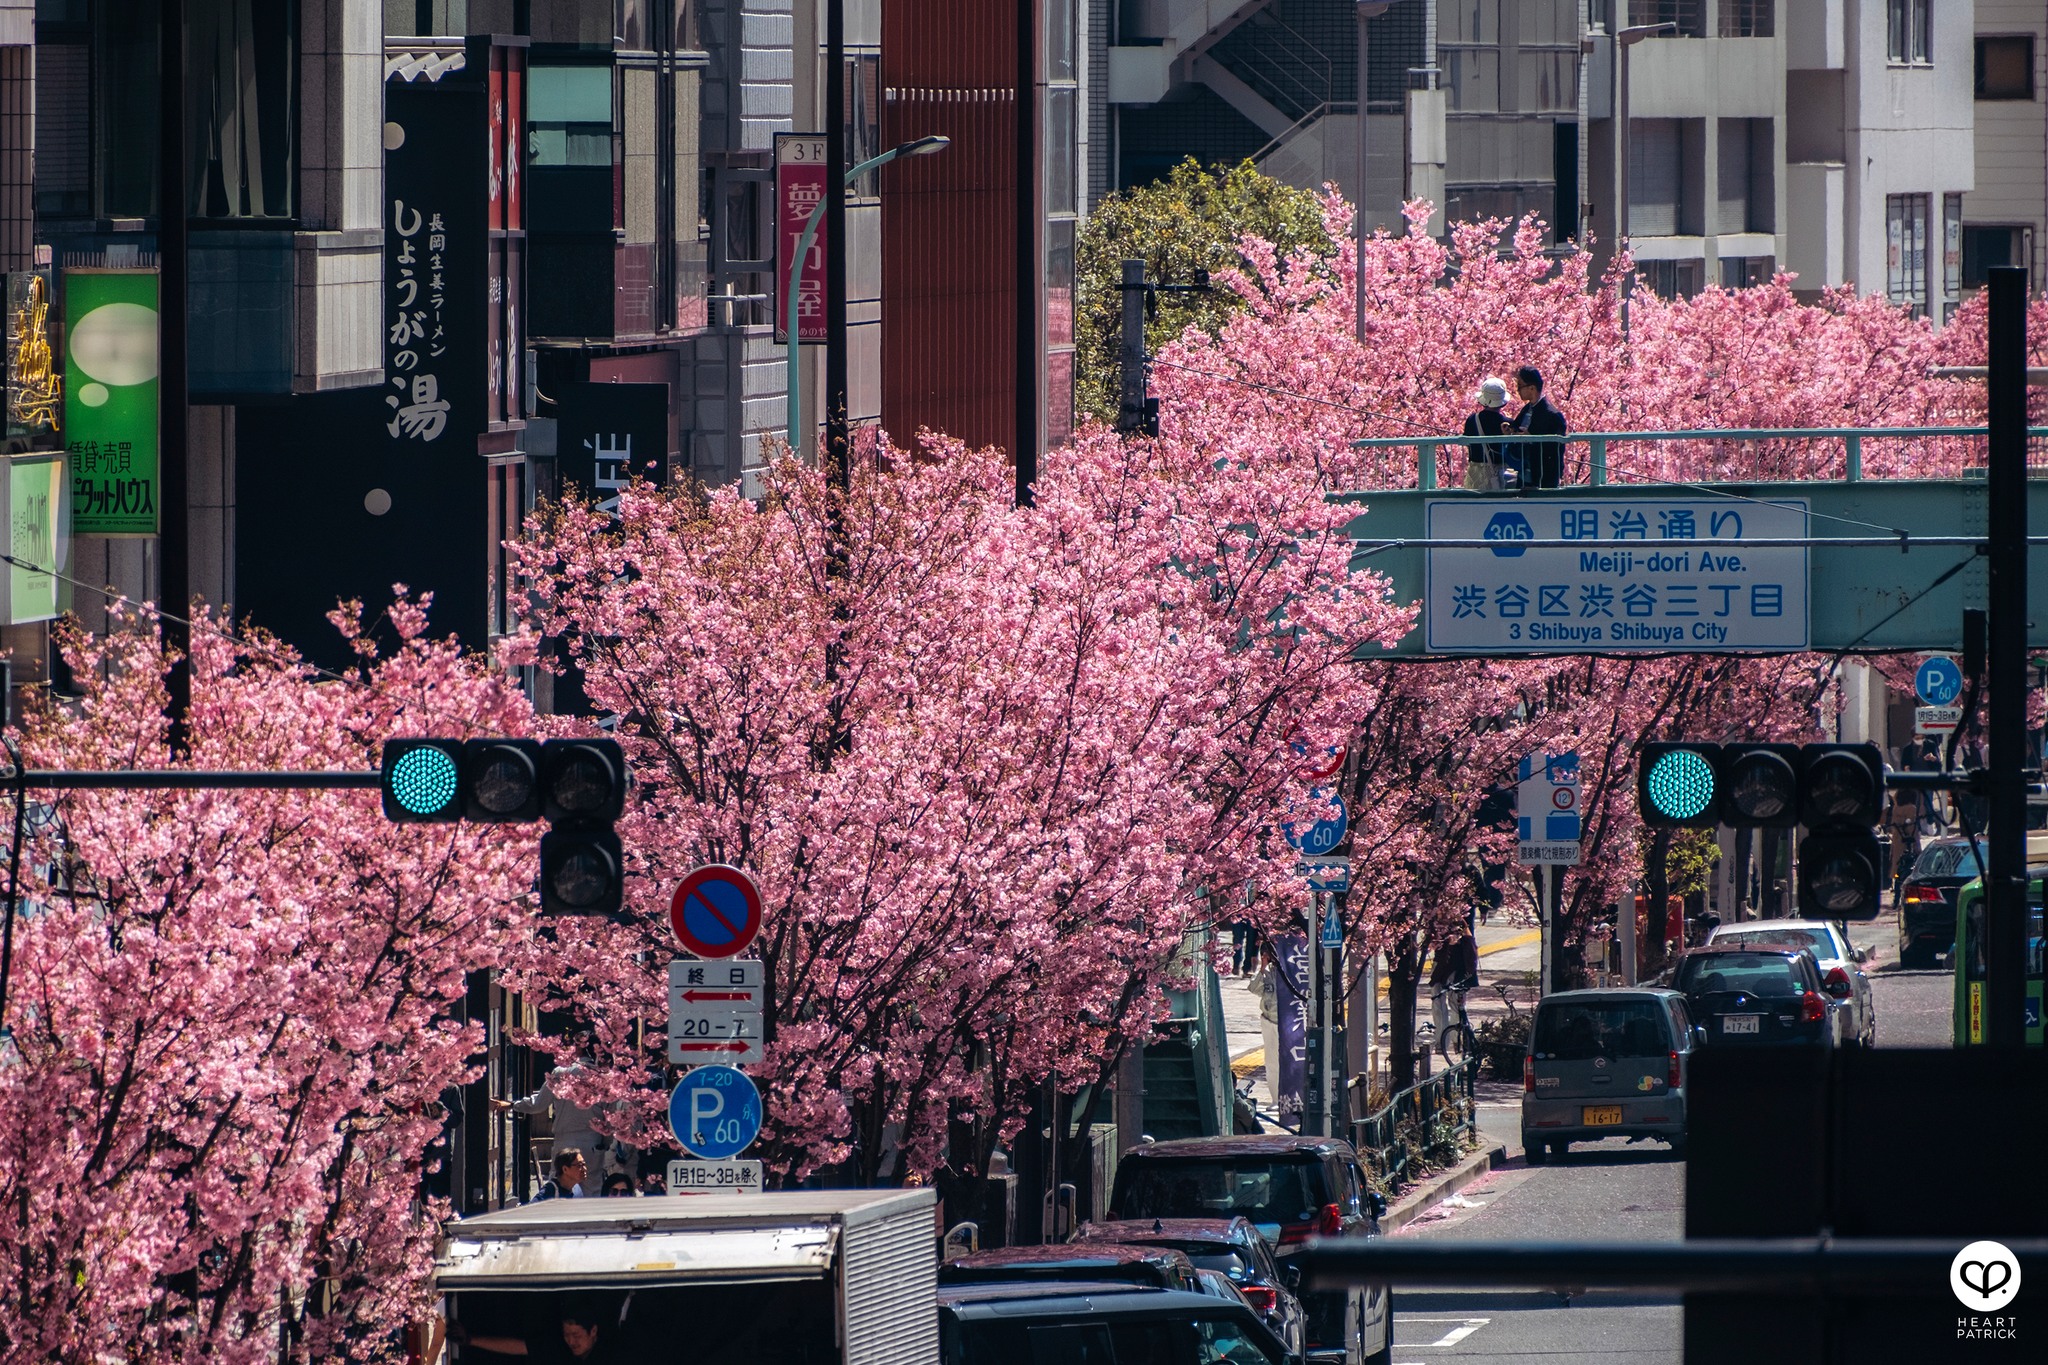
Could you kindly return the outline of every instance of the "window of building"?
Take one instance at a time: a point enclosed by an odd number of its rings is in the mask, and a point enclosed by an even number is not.
[[[844,82],[846,142],[845,150],[846,166],[850,168],[879,154],[881,150],[880,115],[879,56],[874,53],[849,55],[846,59]],[[879,195],[879,172],[878,168],[865,173],[850,185],[848,192],[851,198],[873,198]]]
[[[1668,119],[1639,119],[1631,121],[1629,131],[1628,196],[1628,234],[1632,236],[1666,236],[1699,231],[1692,181],[1698,170],[1683,120]]]
[[[1721,286],[1725,289],[1738,289],[1768,284],[1774,275],[1775,263],[1773,256],[1740,257],[1725,256],[1719,259]]]
[[[1942,303],[1940,321],[1945,326],[1960,302],[1962,265],[1961,260],[1962,194],[1950,193],[1943,198],[1942,274]]]
[[[1774,231],[1773,123],[1766,119],[1719,119],[1717,126],[1717,206],[1715,231],[1723,233],[1754,233]]]
[[[1046,210],[1048,214],[1073,214],[1076,210],[1076,89],[1072,86],[1055,86],[1047,89],[1045,95],[1046,142],[1043,159],[1045,178]]]
[[[1887,196],[1887,294],[1892,301],[1909,308],[1913,317],[1928,316],[1928,248],[1930,197],[1924,194]]]
[[[1699,259],[1638,261],[1636,268],[1642,284],[1661,297],[1669,299],[1691,298],[1701,292],[1704,262]]]
[[[2035,94],[2034,75],[2034,38],[2030,35],[1977,37],[1975,47],[1975,97],[1979,100],[2032,100]]]
[[[1669,23],[1678,25],[1674,37],[1689,38],[1706,37],[1706,0],[1629,0],[1627,9],[1629,26]]]
[[[1931,65],[1931,0],[1887,0],[1888,57],[1892,64],[1915,65]]]
[[[1768,38],[1774,36],[1775,0],[1720,0],[1718,34],[1722,37],[1745,37]]]
[[[2023,266],[2028,263],[2027,230],[2023,227],[1964,225],[1961,229],[1961,288],[1981,288],[1987,283],[1989,270],[1996,267]]]
[[[296,211],[297,166],[295,121],[297,56],[296,7],[263,0],[189,0],[186,9],[188,184],[187,204],[191,217],[218,220],[291,218]]]
[[[532,161],[535,166],[608,166],[612,165],[613,73],[611,65],[534,65],[530,68],[528,103]]]

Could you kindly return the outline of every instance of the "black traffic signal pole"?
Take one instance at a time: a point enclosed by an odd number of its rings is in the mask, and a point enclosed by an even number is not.
[[[2026,831],[2026,761],[2027,607],[2026,336],[2027,270],[2000,266],[1989,271],[1988,368],[1988,687],[1988,859],[1986,949],[1986,990],[1990,1003],[1986,1042],[1993,1046],[2019,1047],[2025,1044],[2024,1012],[2027,904]]]

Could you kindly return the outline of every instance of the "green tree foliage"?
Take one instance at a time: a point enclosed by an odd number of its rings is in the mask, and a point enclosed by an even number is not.
[[[1283,257],[1303,249],[1325,256],[1332,248],[1318,197],[1258,172],[1249,160],[1232,167],[1206,168],[1190,158],[1177,166],[1165,180],[1108,195],[1085,222],[1077,239],[1075,325],[1077,353],[1076,404],[1080,413],[1113,422],[1118,407],[1121,261],[1132,256],[1146,259],[1148,281],[1192,285],[1202,273],[1239,267],[1239,240],[1249,235],[1270,242]],[[1230,291],[1218,289],[1196,293],[1162,293],[1146,328],[1149,352],[1193,326],[1214,335],[1243,304]]]

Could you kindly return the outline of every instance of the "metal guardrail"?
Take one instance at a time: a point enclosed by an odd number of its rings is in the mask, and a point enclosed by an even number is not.
[[[1845,450],[1845,481],[1862,481],[1862,443],[1870,440],[1986,437],[1988,428],[1945,426],[1892,428],[1807,428],[1573,433],[1562,437],[1497,437],[1484,439],[1496,444],[1513,445],[1553,442],[1563,445],[1587,445],[1587,482],[1594,487],[1608,484],[1608,452],[1610,445],[1629,442],[1817,440],[1842,440]],[[1479,443],[1482,437],[1432,435],[1370,438],[1351,441],[1352,448],[1365,450],[1415,447],[1418,451],[1418,486],[1425,491],[1438,490],[1438,450],[1444,446],[1463,446]],[[2030,438],[2048,436],[2048,427],[2032,427],[2027,431]]]
[[[1383,1181],[1396,1191],[1408,1182],[1408,1172],[1419,1147],[1427,1146],[1427,1129],[1449,1111],[1455,1123],[1476,1141],[1477,1135],[1474,1089],[1482,1057],[1477,1053],[1392,1095],[1384,1106],[1369,1116],[1351,1121],[1353,1147]]]
[[[1969,1238],[1806,1238],[1702,1239],[1678,1242],[1440,1242],[1406,1238],[1362,1240],[1311,1238],[1302,1253],[1309,1286],[1321,1290],[1380,1283],[1547,1288],[1554,1287],[1873,1296],[1926,1295],[1930,1285],[1946,1287],[1952,1262]],[[2048,1274],[2048,1238],[2007,1239],[2001,1243],[2020,1261],[2022,1277]]]

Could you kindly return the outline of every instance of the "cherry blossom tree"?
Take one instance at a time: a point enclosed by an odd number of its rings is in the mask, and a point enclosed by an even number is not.
[[[1426,205],[1410,211],[1411,232],[1351,242],[1349,206],[1326,200],[1327,244],[1285,255],[1253,239],[1240,246],[1247,270],[1221,279],[1245,304],[1216,334],[1191,330],[1158,355],[1154,376],[1168,439],[1239,427],[1259,430],[1270,461],[1304,468],[1369,505],[1373,489],[1417,487],[1414,449],[1352,450],[1355,438],[1456,433],[1480,376],[1534,363],[1577,431],[1981,424],[1982,385],[1933,377],[1936,366],[1983,363],[1982,303],[1974,301],[1940,332],[1884,301],[1839,288],[1802,303],[1789,275],[1748,290],[1708,289],[1694,299],[1662,300],[1635,281],[1626,251],[1599,277],[1584,251],[1547,251],[1537,222],[1456,224],[1447,243],[1422,234]],[[1568,879],[1558,922],[1569,976],[1615,900],[1645,879],[1632,759],[1643,738],[1814,739],[1829,708],[1836,661],[1813,656],[1758,659],[1676,656],[1473,662],[1370,662],[1378,708],[1360,713],[1350,792],[1360,819],[1353,832],[1355,941],[1389,953],[1398,1049],[1423,951],[1458,929],[1470,900],[1462,868],[1494,852],[1501,836],[1472,827],[1476,796],[1511,773],[1513,760],[1550,742],[1582,753],[1584,860]],[[1846,452],[1836,441],[1743,442],[1614,442],[1607,455],[1613,483],[1842,477]],[[1982,458],[1980,439],[1866,440],[1861,457],[1868,477],[1951,477]],[[2048,307],[2034,305],[2036,353],[2048,353]],[[1566,482],[1584,480],[1582,446],[1567,455]],[[1448,462],[1438,476],[1454,487],[1464,471]],[[1364,339],[1357,334],[1357,291],[1365,292]]]
[[[12,1035],[0,1083],[0,1349],[7,1359],[264,1362],[394,1358],[400,1326],[428,1315],[428,1264],[440,1206],[420,1201],[422,1169],[438,1159],[441,1092],[476,1073],[479,1030],[453,1021],[467,971],[491,968],[530,927],[531,836],[463,825],[392,826],[372,790],[31,791],[7,1009]],[[19,744],[29,766],[78,769],[372,769],[380,740],[392,734],[527,733],[533,717],[515,685],[425,633],[425,603],[401,599],[388,614],[401,643],[384,658],[365,640],[353,677],[320,677],[270,639],[237,643],[204,618],[194,630],[187,749],[169,748],[162,644],[150,617],[131,614],[105,636],[63,639],[84,696],[28,716]]]
[[[557,508],[525,559],[540,603],[535,630],[573,639],[589,697],[619,722],[642,792],[621,828],[637,874],[628,924],[562,924],[517,979],[596,1024],[601,1098],[631,1110],[633,1139],[660,1140],[660,1095],[641,1083],[654,1057],[630,1021],[659,1018],[671,944],[665,897],[691,865],[722,860],[752,871],[768,904],[761,954],[769,966],[766,1157],[785,1180],[833,1165],[860,1182],[931,1171],[964,1126],[983,1164],[1055,1075],[1064,1093],[1099,1084],[1150,1035],[1168,962],[1184,936],[1259,885],[1293,878],[1270,833],[1298,794],[1299,752],[1336,743],[1364,685],[1350,655],[1405,631],[1411,614],[1386,604],[1377,576],[1351,573],[1345,519],[1317,482],[1265,463],[1255,432],[1215,432],[1191,442],[1127,443],[1098,430],[1048,459],[1033,508],[1014,508],[1002,457],[933,438],[912,453],[883,444],[857,463],[842,502],[817,471],[780,463],[759,506],[726,491],[705,501],[629,489],[613,521],[585,506]]]

